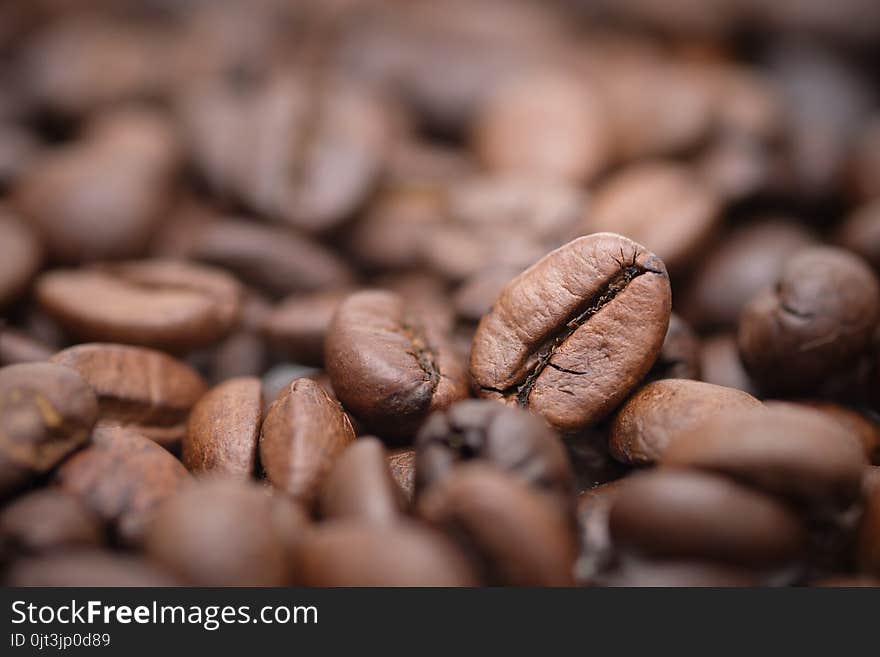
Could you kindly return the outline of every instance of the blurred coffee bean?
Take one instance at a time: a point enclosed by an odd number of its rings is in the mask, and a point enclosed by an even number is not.
[[[832,401],[814,400],[790,402],[772,401],[765,402],[765,406],[770,407],[789,406],[800,407],[816,411],[828,418],[836,422],[859,439],[868,461],[872,462],[880,457],[880,424],[866,414]]]
[[[852,184],[860,198],[867,200],[880,197],[880,115],[875,113],[869,121],[861,129],[859,137],[853,145],[854,151],[850,167],[853,180]]]
[[[493,304],[504,288],[521,270],[503,267],[496,268],[492,267],[479,272],[469,278],[459,286],[454,295],[453,301],[458,318],[463,320],[476,323],[491,310]]]
[[[880,271],[880,195],[877,199],[857,208],[841,225],[836,235],[836,242],[841,246],[861,256],[876,270]]]
[[[683,319],[673,312],[670,316],[669,326],[659,355],[648,375],[648,379],[690,379],[699,380],[701,372],[700,349],[700,341],[692,329]]]
[[[42,259],[42,249],[38,237],[30,227],[7,209],[0,207],[0,310],[5,310],[6,306],[17,299],[28,287],[39,269]]]
[[[415,481],[415,460],[416,456],[415,449],[411,447],[401,447],[390,450],[387,457],[388,465],[390,469],[392,477],[403,492],[408,501],[414,497]]]
[[[742,362],[739,352],[735,335],[720,333],[701,339],[700,350],[701,380],[713,384],[738,389],[753,395],[758,395],[756,387],[751,381]]]
[[[47,361],[52,355],[54,350],[22,331],[4,326],[0,323],[0,366],[32,362]]]
[[[120,553],[96,550],[71,551],[19,560],[14,563],[5,577],[5,584],[9,586],[32,587],[167,587],[180,586],[181,582],[142,557]]]
[[[262,329],[272,347],[295,361],[306,365],[321,366],[324,361],[324,342],[334,314],[342,301],[351,292],[348,290],[330,290],[301,295],[293,295],[285,299],[268,312],[264,320]]]

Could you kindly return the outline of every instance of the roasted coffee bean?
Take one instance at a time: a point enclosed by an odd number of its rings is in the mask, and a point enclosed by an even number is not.
[[[299,570],[304,586],[352,587],[371,586],[424,587],[476,586],[479,582],[472,566],[456,546],[440,533],[411,522],[402,522],[390,525],[338,520],[323,524],[308,534],[300,549]]]
[[[483,464],[471,463],[460,466],[430,488],[418,501],[418,514],[431,524],[444,529],[464,546],[480,565],[488,583],[518,586],[564,586],[572,583],[577,541],[566,511],[558,506],[558,500],[535,489],[517,477]]]
[[[880,200],[875,200],[860,207],[840,226],[835,239],[840,245],[861,256],[876,270],[880,270]]]
[[[573,503],[574,479],[565,449],[555,432],[538,418],[520,409],[508,407],[489,400],[465,400],[454,404],[444,411],[438,411],[431,415],[419,432],[416,439],[416,494],[421,495],[447,476],[461,463],[474,461],[487,464],[517,475],[530,484],[555,496],[562,507]]]
[[[470,322],[477,322],[490,311],[493,304],[507,284],[520,272],[512,268],[504,267],[493,267],[475,274],[459,286],[455,293],[453,301],[457,315],[460,319]]]
[[[333,290],[289,297],[280,303],[268,313],[263,322],[263,330],[272,346],[296,362],[306,365],[321,366],[324,360],[324,341],[334,313],[344,298],[350,293],[346,290]]]
[[[628,468],[612,457],[608,446],[607,427],[604,423],[599,426],[580,431],[574,434],[567,434],[564,438],[564,443],[576,478],[576,488],[579,493],[603,484],[611,482],[623,476],[627,473]]]
[[[67,456],[86,442],[98,416],[98,401],[89,386],[77,372],[60,365],[45,363],[27,363],[0,368],[0,498],[6,497],[37,476],[45,474]]]
[[[776,286],[759,294],[745,308],[739,321],[738,344],[745,364],[753,380],[766,392],[780,394],[808,393],[822,387],[834,374],[851,366],[854,360],[867,351],[880,317],[880,283],[865,263],[845,251],[825,247],[802,251],[786,262]]]
[[[595,424],[612,411],[648,372],[658,356],[668,327],[671,299],[669,280],[663,263],[649,251],[620,235],[601,233],[577,239],[556,250],[512,280],[503,291],[491,310],[481,321],[474,338],[470,356],[470,371],[479,395],[528,408],[562,431],[571,431]]]
[[[37,284],[37,295],[42,307],[66,330],[82,340],[117,342],[179,352],[214,343],[228,332],[239,319],[242,300],[242,289],[235,279],[223,271],[203,266],[171,261],[139,261],[80,270],[59,270],[42,275]]]
[[[585,232],[611,232],[623,235],[653,251],[672,272],[679,272],[698,255],[716,229],[719,219],[719,200],[713,191],[699,179],[695,172],[682,165],[661,161],[636,164],[614,175],[602,183],[587,210],[584,222]]]
[[[661,460],[664,465],[704,469],[729,475],[740,481],[751,483],[770,492],[818,504],[847,505],[858,497],[863,469],[867,462],[857,437],[836,422],[822,417],[814,411],[791,408],[759,408],[719,414],[699,422],[672,438]]]
[[[310,508],[318,493],[322,482],[342,452],[356,437],[348,417],[337,402],[328,395],[317,383],[307,378],[300,378],[293,381],[268,410],[262,427],[259,445],[261,462],[268,480],[275,486]]]
[[[635,465],[649,465],[661,459],[672,437],[722,412],[761,407],[761,402],[748,394],[739,390],[701,382],[681,379],[664,379],[647,384],[635,392],[614,416],[611,426],[609,439],[611,453],[622,462]]]
[[[0,510],[0,561],[28,554],[37,554],[74,548],[97,547],[103,543],[104,537],[100,522],[74,497],[53,489],[41,489],[19,497]]]
[[[736,338],[733,334],[720,333],[703,339],[700,344],[701,379],[705,382],[741,390],[753,395],[758,395],[756,387],[751,381],[742,362],[737,345]]]
[[[378,439],[371,437],[360,437],[342,452],[322,484],[318,504],[321,516],[328,519],[348,519],[380,524],[387,524],[400,521],[404,494],[391,474],[385,449]]]
[[[248,480],[255,474],[259,438],[263,414],[262,384],[256,377],[244,377],[226,381],[207,392],[195,405],[189,415],[186,433],[182,443],[182,462],[192,473],[210,472]]]
[[[206,391],[206,384],[196,372],[181,362],[163,353],[140,347],[109,344],[82,344],[57,352],[51,361],[77,371],[94,391],[98,398],[101,419],[106,422],[133,426],[139,432],[166,438],[158,442],[173,442],[183,437],[188,412]]]
[[[718,476],[689,471],[661,470],[630,477],[617,491],[611,505],[609,519],[612,540],[622,548],[660,558],[702,559],[756,566],[784,563],[802,554],[806,544],[806,531],[793,511],[771,497]]]
[[[835,421],[858,438],[863,447],[867,460],[872,461],[880,458],[880,423],[866,414],[833,401],[815,400],[788,402],[769,401],[765,403],[768,407],[781,406],[790,406],[801,407],[814,410]]]
[[[197,586],[282,586],[289,582],[283,537],[273,522],[271,493],[256,484],[224,479],[209,479],[191,483],[166,500],[157,508],[146,539],[145,550],[150,557],[187,584]]]
[[[726,201],[735,202],[750,198],[762,192],[770,185],[772,164],[770,149],[754,138],[736,134],[729,134],[718,137],[701,155],[695,163],[698,174],[717,195]]]
[[[248,330],[238,330],[229,335],[218,344],[211,355],[210,372],[211,382],[219,383],[229,379],[262,375],[266,368],[267,354],[267,348],[263,339],[258,333]]]
[[[512,79],[490,93],[476,120],[474,131],[474,149],[491,170],[513,172],[551,179],[584,181],[596,174],[608,160],[607,120],[599,97],[580,76],[540,72]]]
[[[387,459],[390,470],[393,478],[403,492],[408,501],[413,499],[415,492],[415,462],[416,456],[415,449],[411,447],[400,447],[389,451]]]
[[[54,350],[24,332],[4,326],[0,323],[0,366],[34,362],[48,361]]]
[[[23,587],[165,587],[181,586],[181,582],[152,563],[141,557],[107,551],[93,550],[63,552],[19,560],[13,564],[5,578],[5,585]]]
[[[675,313],[671,313],[667,332],[659,356],[648,375],[648,379],[690,379],[699,380],[701,372],[700,351],[700,341],[690,326]]]
[[[66,460],[53,476],[54,483],[64,491],[75,496],[91,511],[111,525],[117,539],[124,545],[140,545],[157,506],[165,499],[174,494],[191,478],[180,462],[162,447],[130,429],[119,427],[98,427],[93,433],[90,445]]]
[[[42,260],[42,249],[38,237],[30,227],[7,210],[0,206],[0,310],[4,309],[24,292],[37,272]]]
[[[467,396],[467,384],[463,367],[447,338],[431,319],[413,311],[399,294],[384,291],[369,290],[350,295],[337,309],[327,334],[325,346],[325,364],[335,392],[346,408],[370,430],[383,437],[410,439],[428,414]]]
[[[693,283],[687,293],[684,304],[685,313],[689,320],[701,328],[731,328],[736,326],[740,313],[749,301],[764,289],[775,284],[788,257],[815,244],[815,237],[806,229],[794,222],[776,218],[766,218],[735,229],[715,249],[710,249],[707,256],[691,277]]]

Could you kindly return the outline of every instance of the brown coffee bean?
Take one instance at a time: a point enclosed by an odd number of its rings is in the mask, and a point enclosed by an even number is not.
[[[86,382],[75,371],[59,365],[47,363],[27,363],[0,368],[0,498],[4,498],[35,477],[47,473],[67,456],[86,442],[98,416],[98,404],[94,394]]]
[[[270,492],[256,484],[225,479],[209,479],[191,483],[166,500],[157,508],[146,539],[145,550],[149,556],[182,581],[195,586],[283,586],[289,582],[283,537],[274,524]]]
[[[880,576],[880,487],[875,487],[867,497],[864,511],[858,533],[857,546],[857,558],[860,568],[869,573]]]
[[[430,318],[410,308],[401,296],[391,292],[371,290],[353,294],[340,304],[328,330],[325,345],[325,364],[335,392],[346,408],[369,429],[384,437],[410,439],[428,414],[467,396],[467,385],[464,370],[448,339]]]
[[[714,232],[720,219],[719,200],[711,189],[700,180],[694,171],[682,165],[664,161],[654,161],[635,164],[604,181],[597,191],[592,204],[588,206],[584,222],[585,232],[611,232],[623,235],[653,251],[672,272],[679,272],[697,256]]]
[[[212,350],[210,366],[211,382],[220,383],[230,379],[244,377],[260,377],[266,368],[267,356],[267,348],[263,339],[258,333],[248,330],[240,330],[232,333],[225,338]]]
[[[0,366],[43,361],[49,360],[55,350],[24,332],[4,326],[0,323]]]
[[[106,551],[87,550],[74,552],[62,552],[20,560],[15,563],[7,574],[5,583],[9,586],[32,587],[168,587],[181,586],[180,582],[154,564],[140,557]]]
[[[454,404],[444,411],[438,411],[431,415],[419,432],[416,439],[416,494],[421,495],[448,476],[459,464],[473,461],[486,464],[516,475],[528,483],[556,497],[561,507],[571,506],[574,494],[574,478],[565,449],[555,432],[538,418],[520,409],[507,407],[490,400],[465,400]]]
[[[513,172],[538,177],[578,182],[588,180],[604,166],[608,159],[607,120],[599,97],[582,77],[551,71],[515,77],[491,92],[477,115],[474,131],[474,149],[491,170]]]
[[[388,464],[393,478],[403,492],[407,501],[411,501],[415,493],[415,462],[416,456],[415,449],[411,447],[402,447],[393,449],[388,452]]]
[[[722,412],[761,407],[761,402],[745,392],[701,382],[682,379],[664,379],[644,385],[619,409],[612,422],[609,439],[611,454],[622,462],[635,465],[649,465],[661,459],[670,441],[673,437]]]
[[[810,393],[822,387],[834,374],[850,367],[857,358],[867,351],[880,316],[880,282],[862,260],[842,250],[827,247],[804,250],[786,262],[775,288],[766,290],[754,298],[745,308],[739,321],[738,344],[745,364],[753,380],[767,393],[787,394]]]
[[[733,133],[717,137],[713,143],[707,147],[694,163],[697,172],[705,182],[722,200],[735,202],[754,197],[766,189],[771,181],[772,156],[769,148],[754,138]]]
[[[850,167],[852,173],[854,190],[862,199],[870,199],[880,197],[880,116],[876,113],[861,127],[859,138],[854,145],[854,150]]]
[[[99,547],[104,541],[103,530],[98,520],[73,497],[53,489],[41,489],[22,496],[10,503],[0,511],[0,559],[16,557],[20,555],[35,554],[86,547]]]
[[[329,396],[318,384],[307,378],[295,379],[268,410],[262,428],[259,445],[261,462],[267,477],[274,486],[310,507],[318,493],[320,485],[344,449],[355,440],[355,433],[348,417],[336,401]]]
[[[476,330],[470,356],[470,372],[480,396],[505,400],[534,411],[559,430],[572,431],[594,424],[612,411],[647,373],[658,356],[668,326],[671,298],[668,276],[662,262],[644,248],[619,235],[601,233],[576,239],[551,253],[511,281]]]
[[[0,310],[4,309],[24,292],[39,269],[42,259],[42,249],[38,237],[30,227],[7,210],[0,206]]]
[[[648,375],[648,379],[690,379],[699,380],[701,372],[700,351],[700,341],[690,326],[675,313],[671,313],[669,324],[659,356]]]
[[[673,437],[662,458],[663,465],[698,468],[727,474],[741,481],[749,482],[772,493],[822,504],[848,504],[858,497],[863,469],[867,462],[861,445],[855,436],[837,423],[812,411],[790,408],[758,408],[716,415],[694,425],[688,430]]]
[[[741,311],[751,299],[765,288],[775,284],[788,257],[815,244],[816,238],[810,231],[792,221],[770,217],[735,229],[715,248],[711,250],[692,276],[692,282],[684,302],[685,315],[700,328],[730,328],[736,326]]]
[[[880,199],[870,202],[860,207],[847,218],[837,231],[836,240],[839,245],[861,256],[876,270],[880,270]]]
[[[488,583],[518,586],[564,586],[572,583],[574,563],[576,556],[576,540],[566,512],[557,506],[557,499],[537,491],[519,478],[486,465],[474,463],[460,466],[429,489],[420,499],[418,505],[418,514],[433,525],[446,530],[464,545],[480,564]]]
[[[378,439],[371,437],[360,437],[343,451],[322,483],[318,503],[320,513],[323,518],[360,520],[376,524],[387,524],[399,521],[403,507],[403,493],[391,474],[385,449]]]
[[[503,267],[499,268],[492,267],[477,273],[461,284],[456,291],[453,300],[457,316],[462,320],[476,323],[491,310],[493,304],[507,284],[520,272],[512,268]]]
[[[350,292],[346,290],[332,290],[303,295],[296,295],[286,298],[268,313],[263,323],[263,330],[272,346],[296,362],[307,365],[322,366],[324,359],[324,341],[334,313],[342,301]]]
[[[263,413],[262,384],[256,377],[244,377],[226,381],[207,392],[195,405],[189,415],[186,434],[182,443],[182,462],[191,472],[198,473],[210,472],[247,480],[255,474],[259,437]]]
[[[854,409],[832,401],[816,400],[788,402],[771,401],[766,403],[767,406],[789,406],[800,407],[817,411],[836,422],[859,439],[869,463],[880,457],[880,423],[867,415]]]
[[[796,515],[784,505],[770,497],[720,477],[696,472],[662,470],[628,478],[617,492],[611,506],[609,520],[612,538],[620,547],[656,557],[717,560],[723,562],[757,566],[782,563],[801,555],[806,545],[806,533]]]
[[[68,331],[85,341],[117,342],[179,352],[214,343],[228,332],[240,318],[243,290],[236,280],[221,270],[176,261],[140,261],[80,270],[59,270],[45,274],[38,280],[37,293],[41,306]]]
[[[127,545],[140,545],[156,508],[163,500],[177,492],[191,478],[181,463],[162,447],[130,429],[119,427],[100,427],[94,431],[90,445],[66,460],[54,474],[54,483],[64,491],[75,496],[91,511],[111,525],[118,540]]]
[[[98,398],[101,419],[106,422],[133,426],[138,431],[156,435],[167,434],[163,444],[183,437],[188,412],[206,391],[206,384],[196,372],[181,362],[163,353],[140,347],[109,344],[82,344],[59,352],[52,357],[52,362],[71,368],[80,374],[94,391]]]
[[[303,586],[366,586],[427,587],[475,586],[479,583],[472,566],[456,546],[442,534],[411,522],[403,522],[392,525],[373,524],[354,521],[336,521],[322,524],[306,537],[300,551],[299,564]]]
[[[741,390],[753,395],[758,395],[757,387],[751,382],[740,357],[735,335],[724,333],[720,333],[703,339],[700,344],[701,379],[705,382]]]

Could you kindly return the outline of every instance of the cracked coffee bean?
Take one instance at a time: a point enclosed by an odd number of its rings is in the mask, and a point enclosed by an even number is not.
[[[400,440],[411,440],[418,428],[430,412],[448,407],[452,403],[467,396],[468,391],[464,369],[448,338],[434,320],[411,308],[403,297],[395,293],[378,290],[369,290],[350,295],[338,308],[328,331],[325,346],[325,364],[335,392],[345,407],[370,430],[380,436]]]
[[[479,395],[527,408],[561,431],[574,431],[598,423],[614,409],[650,370],[660,351],[668,327],[671,301],[670,283],[664,265],[656,256],[625,237],[608,233],[600,233],[577,239],[554,251],[511,281],[504,289],[490,312],[482,319],[474,337],[470,358],[470,371]]]

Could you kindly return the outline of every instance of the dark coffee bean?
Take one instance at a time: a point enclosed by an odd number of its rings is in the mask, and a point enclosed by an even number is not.
[[[342,519],[361,520],[372,523],[385,524],[400,521],[403,505],[403,493],[391,474],[385,449],[378,439],[371,437],[361,437],[343,451],[322,483],[318,504],[321,516],[330,519]]]
[[[0,368],[0,499],[5,497],[33,478],[46,473],[68,455],[86,442],[98,416],[98,405],[95,395],[81,376],[71,369],[50,363],[27,363]]]
[[[876,487],[867,495],[865,507],[858,534],[857,551],[858,564],[862,570],[880,576],[880,487]]]
[[[206,384],[196,372],[181,362],[163,353],[144,348],[110,344],[83,344],[66,349],[53,356],[52,362],[68,367],[78,372],[94,391],[98,398],[101,419],[106,422],[133,426],[137,432],[157,435],[167,434],[163,443],[173,442],[181,438],[185,432],[185,423],[190,410],[206,391]]]
[[[448,476],[461,463],[473,461],[480,462],[517,475],[530,484],[556,497],[562,508],[573,503],[574,480],[566,452],[556,433],[538,418],[520,409],[507,407],[490,400],[465,400],[454,404],[444,411],[438,411],[432,414],[420,430],[416,439],[416,494],[421,495]]]
[[[38,237],[30,227],[7,210],[0,207],[0,310],[4,309],[27,289],[40,266],[42,259],[42,249]]]
[[[353,521],[327,522],[308,534],[301,547],[299,565],[303,585],[336,587],[369,586],[426,587],[474,586],[479,583],[471,565],[455,545],[440,533],[410,522],[403,522],[392,525],[379,525]]]
[[[738,343],[743,359],[752,378],[766,392],[781,394],[809,393],[818,389],[834,374],[851,366],[854,360],[867,351],[880,315],[880,283],[864,262],[842,250],[830,248],[815,248],[801,252],[786,262],[775,289],[769,289],[756,296],[744,309],[739,322]]]
[[[261,462],[268,479],[274,486],[310,507],[318,493],[320,485],[344,449],[354,441],[355,433],[345,411],[318,384],[307,378],[295,379],[268,410],[262,428],[259,445]]]
[[[139,110],[107,116],[95,125],[83,141],[51,151],[26,174],[17,188],[16,202],[23,214],[34,221],[51,256],[60,262],[73,263],[136,257],[143,254],[169,200],[171,178],[176,166],[177,150],[171,129],[163,117]]]
[[[599,97],[580,76],[563,74],[559,72],[539,72],[516,77],[491,92],[478,114],[474,131],[474,149],[491,170],[568,181],[584,181],[596,174],[607,162],[610,145],[607,138],[607,120]]]
[[[700,344],[701,379],[705,382],[741,390],[753,395],[758,395],[756,387],[751,381],[742,362],[737,345],[735,336],[731,334],[721,333],[703,339]]]
[[[34,587],[166,587],[181,586],[180,582],[154,564],[140,557],[106,551],[88,550],[68,553],[63,552],[19,560],[7,572],[5,583],[9,586]]]
[[[720,218],[719,201],[715,194],[693,171],[682,165],[662,161],[635,164],[604,181],[597,191],[593,203],[588,206],[584,222],[585,232],[611,232],[621,234],[650,249],[674,272],[679,272],[697,256],[715,231]]]
[[[614,480],[626,474],[627,468],[611,456],[608,445],[607,426],[603,425],[586,429],[573,434],[567,434],[564,439],[564,444],[575,475],[576,483],[576,489],[579,493]]]
[[[611,505],[609,521],[613,541],[623,549],[662,558],[703,559],[757,566],[783,563],[802,554],[806,543],[806,533],[796,515],[783,504],[766,495],[720,477],[696,472],[661,470],[628,478],[617,492]]]
[[[846,219],[837,232],[836,240],[840,245],[861,256],[876,270],[880,270],[880,200],[875,200],[860,207]]]
[[[855,436],[837,423],[813,411],[791,408],[759,408],[716,415],[694,425],[688,430],[673,437],[662,458],[663,465],[699,468],[726,474],[774,493],[819,504],[848,504],[858,496],[863,469],[867,462],[861,445]]]
[[[392,477],[403,492],[408,501],[413,500],[415,489],[415,462],[416,456],[415,449],[411,447],[400,447],[389,451],[387,458]]]
[[[288,565],[286,561],[284,543],[272,517],[272,499],[269,492],[256,484],[222,479],[211,479],[191,483],[164,501],[156,511],[146,539],[145,552],[154,560],[187,584],[197,586],[282,586],[288,583]]]
[[[334,313],[344,298],[350,293],[346,290],[332,290],[288,297],[280,303],[268,313],[263,322],[263,330],[273,348],[281,352],[296,362],[307,365],[322,366],[324,359],[324,341]]]
[[[66,460],[54,474],[54,483],[64,491],[75,496],[91,511],[111,525],[118,540],[125,545],[140,545],[157,506],[165,499],[177,492],[191,478],[182,464],[167,451],[152,441],[129,429],[118,427],[101,427],[94,431],[90,445]]]
[[[263,410],[262,387],[259,379],[252,377],[244,377],[226,381],[207,392],[195,405],[189,415],[186,434],[182,444],[182,462],[192,473],[210,472],[248,480],[255,474],[259,437]]]
[[[576,554],[576,540],[566,511],[558,506],[557,499],[536,490],[519,478],[486,465],[473,463],[460,466],[429,489],[420,499],[418,505],[418,514],[433,525],[446,530],[466,548],[480,564],[489,583],[519,586],[564,586],[573,583],[573,571]]]
[[[411,439],[415,431],[431,411],[445,408],[453,402],[467,396],[467,384],[464,370],[447,338],[430,318],[413,311],[401,296],[390,292],[376,290],[355,293],[341,303],[331,323],[325,342],[325,364],[335,392],[346,408],[370,430],[381,436],[399,439]]]
[[[4,326],[0,323],[0,366],[34,362],[48,361],[54,350],[22,331]]]
[[[73,497],[54,489],[41,489],[19,497],[0,511],[0,560],[28,554],[35,554],[79,548],[100,546],[104,540],[102,528],[98,520]]]
[[[663,263],[646,249],[619,235],[600,233],[575,240],[551,253],[510,282],[477,328],[470,356],[470,371],[480,396],[505,400],[534,411],[559,430],[571,431],[595,424],[613,410],[648,372],[658,355],[668,326],[671,297],[668,277]]]
[[[661,459],[670,441],[673,437],[722,412],[761,407],[761,402],[745,392],[701,382],[682,379],[664,379],[644,385],[619,409],[612,422],[609,439],[611,453],[622,462],[635,465],[648,465]]]
[[[64,328],[82,340],[117,342],[179,352],[214,343],[228,332],[239,319],[242,300],[242,289],[235,279],[219,269],[173,261],[140,261],[80,270],[60,270],[44,274],[37,283],[37,295],[42,307]]]
[[[786,258],[815,244],[815,237],[808,230],[793,222],[769,217],[735,229],[716,248],[712,249],[694,274],[684,303],[685,315],[700,328],[730,328],[736,326],[741,311],[751,299],[765,288],[776,284]]]
[[[676,314],[672,312],[667,331],[659,356],[648,375],[648,379],[690,379],[699,380],[701,372],[700,351],[700,341],[689,325]]]

